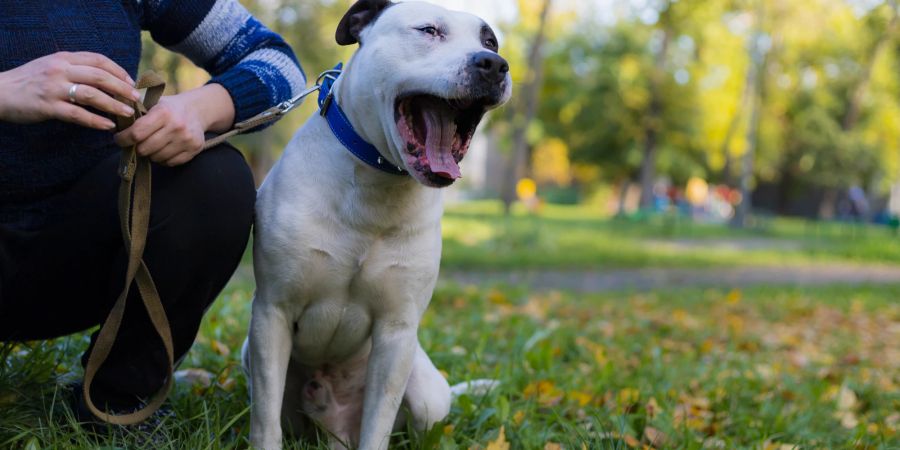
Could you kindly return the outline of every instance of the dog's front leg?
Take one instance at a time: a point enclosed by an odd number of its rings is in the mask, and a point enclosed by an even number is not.
[[[281,413],[287,369],[290,358],[291,342],[291,328],[283,312],[277,308],[265,305],[253,306],[249,338],[251,385],[251,424],[250,439],[253,448],[263,450],[276,450],[282,447]]]
[[[411,317],[407,320],[395,318],[376,320],[372,333],[373,345],[368,364],[359,450],[383,450],[388,448],[389,439],[410,375],[417,346],[417,319]]]

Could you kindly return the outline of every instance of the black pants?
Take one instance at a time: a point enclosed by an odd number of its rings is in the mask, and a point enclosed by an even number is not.
[[[118,178],[116,171],[119,155],[115,154],[96,167],[65,194],[62,218],[38,233],[18,233],[0,228],[0,341],[22,341],[52,338],[84,330],[102,323],[123,287],[127,260],[119,226],[117,207]],[[222,145],[201,153],[188,164],[173,168],[153,165],[150,229],[144,259],[156,284],[171,324],[176,360],[184,355],[192,345],[204,312],[222,289],[235,270],[247,245],[253,218],[255,191],[250,170],[240,153],[232,147]],[[95,402],[116,408],[133,407],[136,398],[146,398],[162,386],[166,373],[165,352],[136,293],[137,289],[132,288],[124,319],[111,353],[96,377],[92,389]]]

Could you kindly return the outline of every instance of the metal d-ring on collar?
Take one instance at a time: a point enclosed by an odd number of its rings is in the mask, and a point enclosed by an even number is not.
[[[403,169],[389,162],[383,157],[376,147],[364,140],[355,130],[347,117],[335,100],[331,90],[334,83],[342,72],[343,63],[339,63],[334,69],[322,73],[317,81],[319,91],[318,102],[320,109],[320,115],[326,119],[334,135],[344,146],[350,152],[359,159],[369,165],[386,173],[404,176],[409,174]]]

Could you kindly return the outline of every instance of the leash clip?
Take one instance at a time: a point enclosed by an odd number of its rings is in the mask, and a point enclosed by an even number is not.
[[[333,94],[329,92],[325,99],[324,100],[320,108],[320,116],[325,117],[329,109],[333,102]]]

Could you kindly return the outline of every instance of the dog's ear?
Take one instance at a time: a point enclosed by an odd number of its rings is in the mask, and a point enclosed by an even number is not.
[[[380,14],[387,8],[395,4],[388,0],[358,0],[345,15],[340,22],[337,28],[336,35],[336,40],[339,45],[351,45],[359,42],[360,34],[362,30],[375,21]]]

